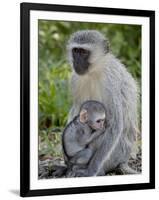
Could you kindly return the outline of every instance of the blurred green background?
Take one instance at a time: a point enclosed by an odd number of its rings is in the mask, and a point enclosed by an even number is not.
[[[38,62],[39,66],[39,157],[41,158],[45,156],[58,157],[62,157],[61,150],[61,133],[67,121],[67,117],[70,109],[72,101],[71,96],[69,89],[69,82],[71,75],[71,69],[67,60],[66,45],[69,38],[72,33],[79,30],[90,29],[94,29],[99,31],[103,33],[109,39],[112,52],[121,60],[123,64],[125,64],[128,70],[139,83],[140,86],[141,72],[141,26],[137,25],[113,24],[96,23],[74,22],[55,21],[45,20],[39,20],[38,25],[38,41],[39,45],[38,49],[39,53],[39,58]]]

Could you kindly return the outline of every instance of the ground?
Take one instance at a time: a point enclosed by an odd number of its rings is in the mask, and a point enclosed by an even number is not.
[[[41,179],[56,178],[53,176],[54,166],[57,165],[64,165],[64,160],[61,158],[54,158],[54,159],[50,157],[44,157],[40,160],[39,161],[39,179]],[[136,158],[130,158],[129,162],[129,166],[133,169],[140,173],[141,173],[141,149],[137,152]],[[110,173],[107,175],[118,175],[114,172]]]

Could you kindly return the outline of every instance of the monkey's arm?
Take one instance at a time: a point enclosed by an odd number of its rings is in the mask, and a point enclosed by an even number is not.
[[[99,136],[103,133],[104,133],[104,129],[102,130],[98,130],[93,133],[89,136],[88,136],[87,132],[83,133],[83,135],[80,135],[82,136],[78,138],[80,145],[85,146],[89,144],[90,143]]]
[[[103,133],[104,133],[105,129],[101,129],[103,130],[98,130],[93,133],[92,134],[90,138],[89,137],[87,141],[86,141],[88,145],[90,143],[100,135]]]

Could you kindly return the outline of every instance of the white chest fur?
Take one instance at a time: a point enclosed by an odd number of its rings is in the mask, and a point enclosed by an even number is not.
[[[106,93],[105,95],[105,91],[106,92],[104,88],[105,88],[103,84],[104,74],[99,72],[100,73],[93,73],[88,75],[82,76],[78,76],[76,80],[76,83],[73,87],[73,91],[74,101],[81,104],[83,102],[87,100],[96,100],[102,102],[104,101]]]

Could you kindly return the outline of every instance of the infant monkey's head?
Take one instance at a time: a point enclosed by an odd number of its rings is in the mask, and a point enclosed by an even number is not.
[[[97,101],[91,100],[89,101],[85,101],[82,105],[80,109],[80,111],[79,118],[81,123],[86,123],[94,130],[104,129],[106,120],[106,112],[105,108],[103,104]]]

